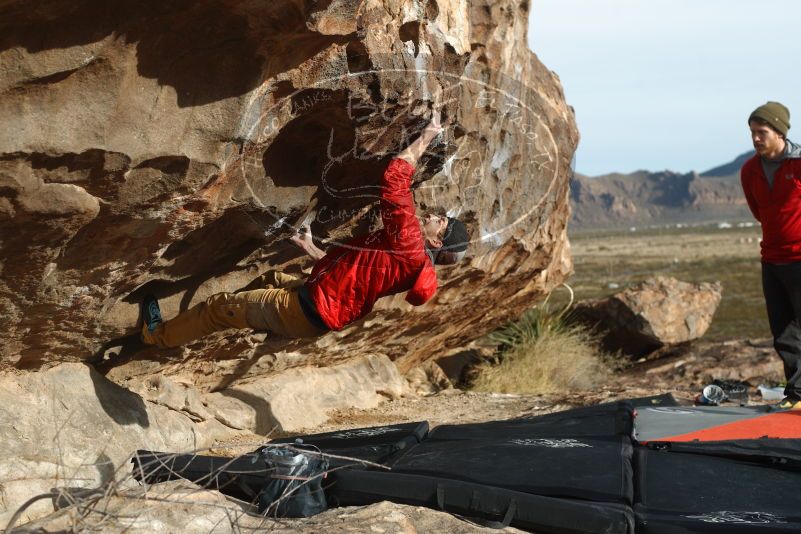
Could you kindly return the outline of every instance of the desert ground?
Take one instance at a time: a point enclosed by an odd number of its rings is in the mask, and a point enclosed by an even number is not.
[[[716,223],[679,227],[633,228],[615,231],[576,233],[570,236],[575,273],[568,282],[580,300],[614,294],[629,285],[659,274],[690,282],[721,282],[723,286],[723,297],[712,324],[703,339],[709,341],[726,341],[739,338],[763,338],[769,335],[767,319],[762,295],[759,252],[761,229],[749,222],[734,223]],[[565,296],[556,294],[553,302],[563,301]]]

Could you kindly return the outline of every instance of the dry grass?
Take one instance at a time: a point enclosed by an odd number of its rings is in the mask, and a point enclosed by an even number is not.
[[[502,347],[498,362],[485,364],[479,370],[471,388],[479,391],[503,393],[534,394],[558,393],[592,389],[604,381],[609,372],[604,357],[599,350],[596,337],[585,327],[569,323],[566,312],[569,306],[561,311],[555,312],[549,309],[546,301],[540,307],[530,310],[517,322],[494,334],[490,337]]]

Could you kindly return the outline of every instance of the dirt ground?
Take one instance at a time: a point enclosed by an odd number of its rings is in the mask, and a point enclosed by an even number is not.
[[[323,432],[340,428],[379,425],[426,419],[433,426],[444,424],[460,424],[498,419],[535,416],[582,406],[627,399],[670,393],[681,403],[692,404],[696,395],[714,379],[743,380],[751,385],[749,404],[764,404],[755,387],[763,383],[775,383],[782,378],[781,363],[771,347],[770,340],[765,339],[760,341],[740,340],[723,343],[697,343],[668,349],[648,360],[638,363],[614,374],[608,383],[592,391],[577,391],[554,395],[518,395],[475,392],[449,389],[428,397],[409,397],[384,403],[371,410],[363,411],[350,410],[335,412],[327,423],[310,431]]]
[[[269,436],[243,435],[236,439],[215,445],[211,454],[234,455],[249,452],[271,438],[310,434],[345,429],[427,420],[432,427],[445,424],[458,424],[542,415],[571,408],[601,403],[670,393],[682,404],[690,405],[703,388],[715,379],[740,380],[749,383],[749,404],[766,404],[755,388],[761,384],[775,385],[783,378],[781,363],[771,347],[771,339],[755,340],[734,340],[727,342],[697,342],[666,349],[613,374],[607,383],[591,391],[575,391],[554,395],[522,395],[472,392],[454,388],[446,389],[429,396],[408,396],[385,402],[370,410],[358,410],[354,409],[335,411],[325,424],[290,434],[277,432]]]

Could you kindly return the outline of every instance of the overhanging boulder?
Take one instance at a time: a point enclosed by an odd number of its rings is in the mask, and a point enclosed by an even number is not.
[[[305,219],[316,234],[333,243],[365,230],[377,221],[375,188],[386,160],[416,135],[435,88],[442,87],[454,125],[418,168],[416,198],[420,207],[444,206],[466,218],[473,236],[469,262],[439,271],[441,291],[431,304],[412,311],[401,297],[384,300],[367,320],[322,340],[260,350],[245,334],[214,336],[192,346],[189,352],[142,352],[125,372],[130,376],[158,373],[181,375],[208,391],[234,375],[237,379],[311,361],[322,366],[377,350],[392,357],[403,371],[429,358],[445,354],[512,318],[565,278],[571,268],[566,236],[569,164],[578,139],[574,118],[555,75],[542,65],[526,45],[528,3],[511,1],[425,2],[364,1],[255,3],[242,1],[115,2],[50,0],[33,7],[15,0],[0,4],[0,92],[0,230],[3,251],[0,284],[0,366],[27,369],[124,352],[127,337],[137,333],[138,300],[149,291],[160,297],[167,318],[216,292],[238,290],[269,267],[297,272],[310,265],[284,238]]]

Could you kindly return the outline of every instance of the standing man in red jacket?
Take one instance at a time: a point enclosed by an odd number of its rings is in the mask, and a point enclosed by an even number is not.
[[[763,290],[775,349],[783,361],[786,379],[785,398],[778,406],[789,409],[801,409],[801,147],[787,139],[790,115],[789,110],[779,102],[769,102],[753,111],[748,121],[756,154],[744,164],[741,170],[741,182],[750,210],[762,226],[763,238],[761,244]]]
[[[317,261],[306,281],[271,270],[255,280],[256,289],[234,293],[219,293],[168,321],[163,322],[155,297],[146,297],[142,307],[143,319],[142,338],[145,343],[165,347],[175,347],[216,331],[232,328],[250,328],[266,331],[288,338],[307,338],[320,336],[331,330],[338,330],[368,314],[378,298],[407,291],[406,301],[414,305],[422,305],[435,294],[437,287],[435,264],[454,264],[463,258],[469,239],[464,223],[440,214],[430,213],[418,220],[411,188],[415,165],[430,143],[443,130],[439,111],[435,109],[430,122],[415,141],[390,162],[383,175],[380,193],[380,209],[384,229],[357,237],[326,252],[314,245],[310,232],[304,232],[291,239]]]

